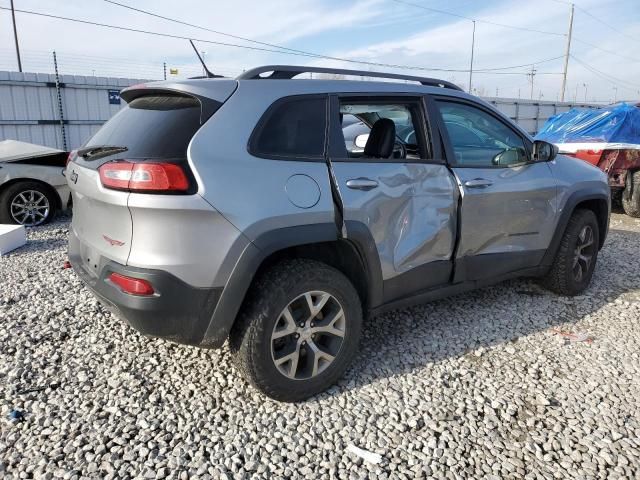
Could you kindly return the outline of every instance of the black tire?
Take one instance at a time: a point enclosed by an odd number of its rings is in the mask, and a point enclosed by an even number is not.
[[[563,236],[551,269],[541,281],[543,286],[556,293],[568,296],[576,295],[584,291],[588,286],[591,280],[597,259],[599,247],[599,228],[596,216],[592,210],[579,209],[572,214]],[[580,243],[586,243],[582,236],[587,236],[589,229],[592,233],[591,245],[581,247]],[[578,258],[578,253],[582,253],[583,257],[590,256],[588,264]],[[580,275],[576,274],[578,267],[581,271]]]
[[[236,365],[249,383],[271,398],[281,401],[290,402],[302,400],[323,391],[336,382],[345,372],[357,351],[362,323],[362,306],[357,292],[349,280],[339,271],[321,262],[304,259],[292,259],[276,264],[259,276],[248,293],[242,309],[230,335],[230,348]],[[280,341],[271,339],[277,324],[282,325],[284,310],[306,293],[321,291],[332,297],[326,304],[328,309],[330,300],[345,313],[342,321],[343,335],[333,360],[314,376],[304,379],[289,378],[277,367],[271,344]],[[309,331],[285,336],[287,341],[297,345],[300,361],[288,368],[290,372],[313,360],[309,349],[300,345],[303,335],[309,335]],[[326,314],[327,320],[330,315],[321,312],[316,319],[320,323]],[[308,343],[317,346],[312,339]],[[298,319],[293,325],[297,328]],[[312,318],[310,325],[314,325]]]
[[[2,191],[0,195],[0,223],[9,224],[22,224],[26,226],[33,226],[46,224],[52,220],[55,215],[57,203],[55,195],[50,188],[38,182],[30,181],[21,181],[13,184]],[[28,192],[36,192],[44,197],[48,203],[48,207],[46,211],[42,209],[38,210],[39,214],[34,214],[34,217],[27,218],[26,221],[20,221],[20,215],[12,214],[12,203],[22,194],[28,195]],[[38,215],[44,213],[44,219]]]
[[[640,217],[640,171],[630,172],[627,173],[626,186],[622,193],[622,204],[624,212],[629,216],[636,218]]]

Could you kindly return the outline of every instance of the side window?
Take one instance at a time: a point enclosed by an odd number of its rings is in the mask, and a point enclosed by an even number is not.
[[[522,138],[512,129],[491,115],[476,107],[466,104],[444,101],[436,101],[455,154],[455,165],[465,167],[486,167],[505,166],[522,163],[529,160],[529,156]]]
[[[401,161],[406,160],[416,160],[428,158],[427,147],[424,143],[422,132],[422,119],[419,102],[411,100],[399,101],[377,100],[369,98],[365,100],[355,99],[340,99],[339,120],[344,139],[347,157],[361,159],[365,161],[373,159],[381,160],[386,159]]]
[[[326,121],[326,98],[317,97],[305,98],[297,97],[278,102],[268,109],[253,133],[250,142],[250,152],[257,156],[273,157],[277,158],[281,157],[321,159],[325,152]]]

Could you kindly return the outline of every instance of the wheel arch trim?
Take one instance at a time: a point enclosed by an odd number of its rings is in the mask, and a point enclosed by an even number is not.
[[[237,261],[210,320],[200,346],[211,348],[218,348],[226,341],[255,276],[266,260],[273,255],[288,248],[347,240],[355,246],[365,270],[367,281],[367,305],[370,309],[382,302],[382,281],[380,265],[375,244],[367,227],[359,222],[348,222],[346,239],[340,238],[334,222],[328,222],[275,229],[264,233],[255,238],[244,250]]]
[[[594,211],[598,220],[600,229],[599,234],[599,249],[602,248],[608,232],[611,203],[607,185],[607,193],[594,187],[587,189],[576,191],[569,196],[565,202],[559,218],[550,244],[542,260],[542,265],[549,268],[552,264],[560,246],[561,241],[573,212],[582,204],[593,201],[600,202],[606,206],[605,211]]]

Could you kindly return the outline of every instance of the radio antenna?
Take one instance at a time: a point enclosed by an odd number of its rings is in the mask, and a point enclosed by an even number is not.
[[[223,78],[223,76],[221,75],[217,75],[211,72],[207,67],[203,59],[200,54],[200,53],[195,46],[193,41],[190,38],[189,41],[195,52],[199,60],[203,67],[204,71],[206,74],[207,78]]]

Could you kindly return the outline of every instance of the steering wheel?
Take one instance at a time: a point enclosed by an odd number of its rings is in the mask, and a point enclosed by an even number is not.
[[[397,141],[396,143],[395,141],[394,147],[392,153],[392,158],[397,159],[405,159],[407,156],[407,150],[405,146],[402,142]]]

